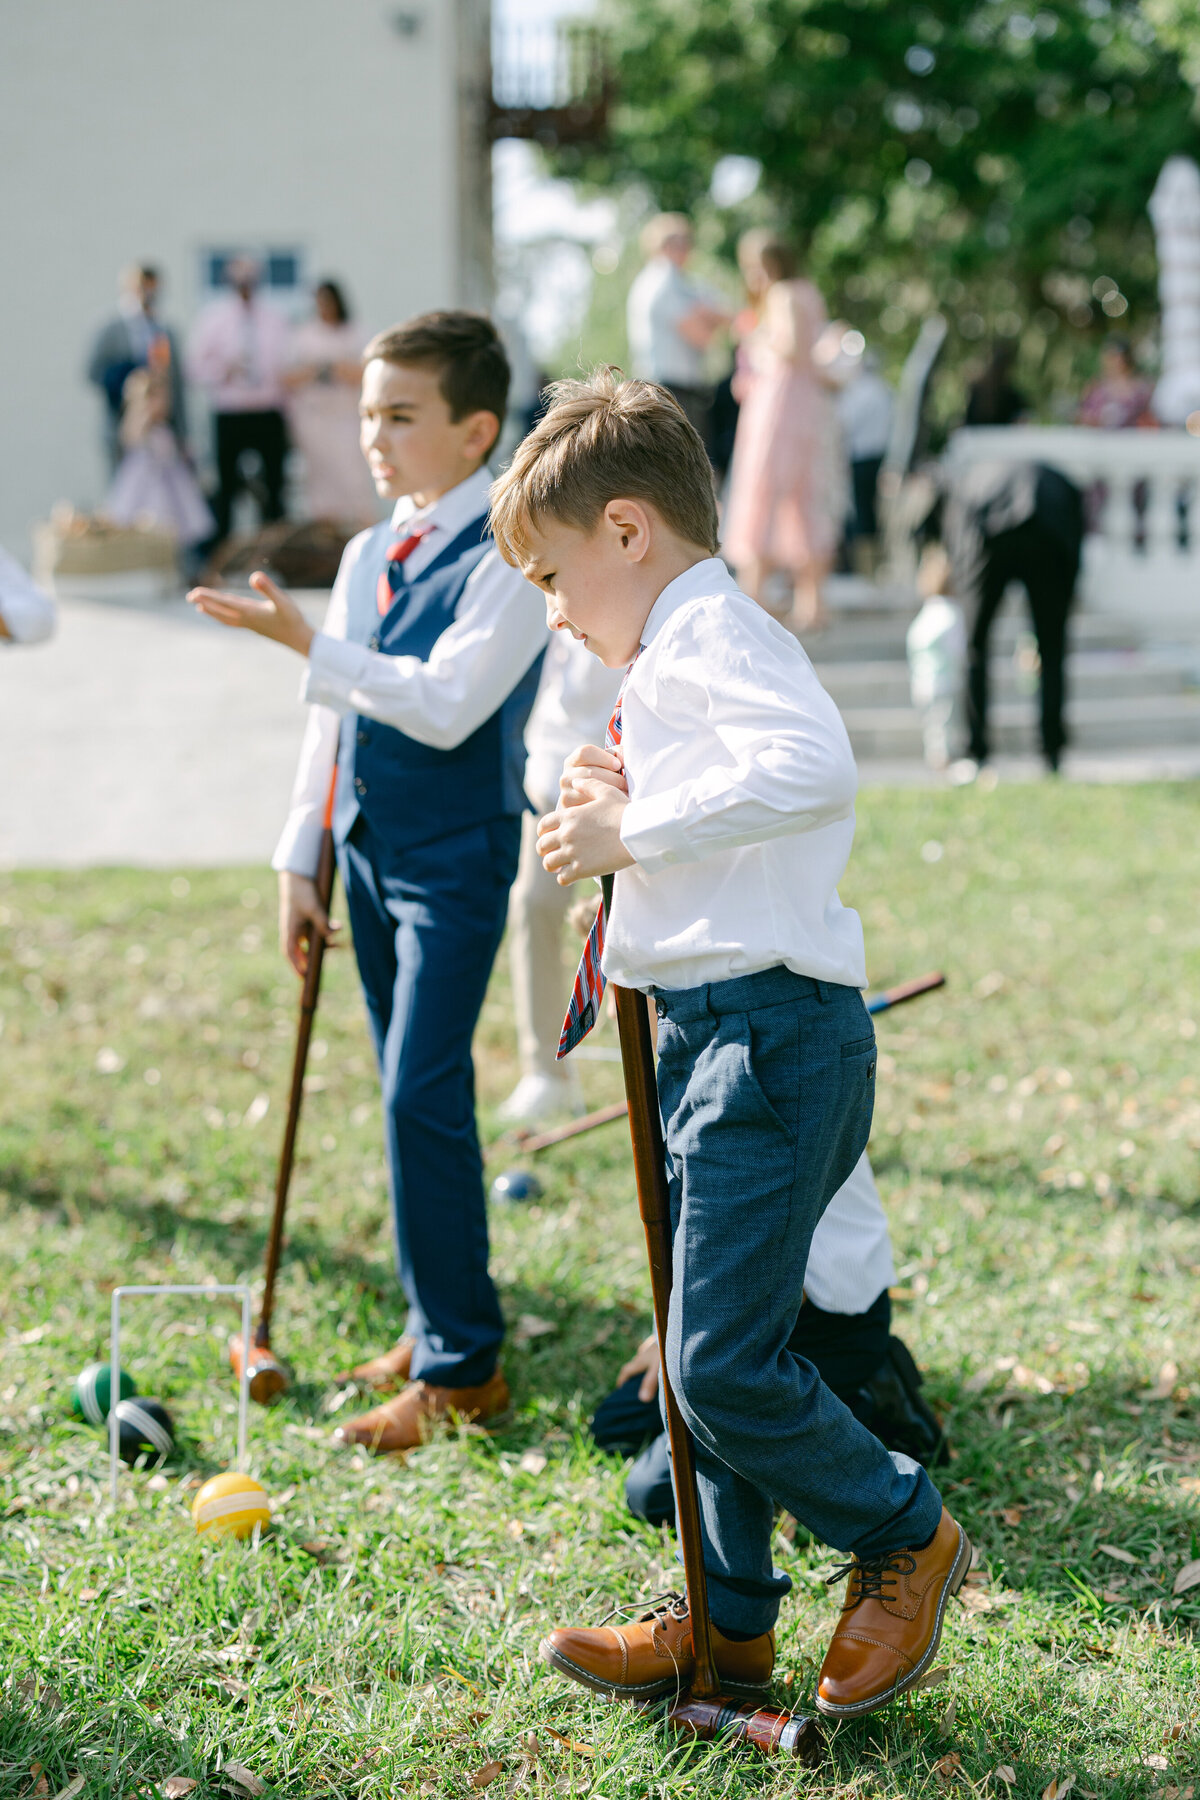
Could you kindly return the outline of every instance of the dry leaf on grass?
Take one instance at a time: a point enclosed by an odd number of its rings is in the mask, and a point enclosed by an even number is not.
[[[160,1792],[165,1800],[182,1800],[198,1786],[197,1780],[181,1775],[173,1775],[165,1780],[160,1787]]]
[[[547,1726],[546,1733],[558,1743],[570,1751],[586,1757],[594,1757],[597,1753],[594,1747],[569,1737]]]
[[[958,1775],[961,1762],[960,1753],[952,1752],[945,1755],[934,1764],[934,1772],[940,1784],[947,1785]]]
[[[30,1800],[49,1800],[50,1793],[48,1781],[42,1772],[40,1764],[36,1764],[31,1767],[31,1775],[37,1770],[34,1784],[30,1791]]]
[[[499,1776],[503,1773],[503,1765],[498,1761],[492,1760],[487,1762],[472,1773],[469,1779],[471,1787],[475,1789],[485,1788]]]
[[[1001,1517],[1004,1524],[1014,1528],[1019,1527],[1027,1510],[1022,1504],[1002,1509]]]
[[[77,1773],[59,1793],[53,1797],[53,1800],[74,1800],[83,1790],[85,1783],[85,1776],[81,1773]]]
[[[964,1585],[958,1596],[962,1606],[969,1615],[979,1614],[992,1610],[994,1603],[992,1597],[977,1586],[968,1587]]]
[[[521,1314],[518,1319],[516,1327],[512,1335],[513,1343],[522,1344],[537,1338],[557,1332],[558,1327],[555,1323],[531,1314]]]
[[[1177,1596],[1186,1592],[1200,1584],[1200,1558],[1188,1562],[1179,1569],[1173,1584],[1173,1594]]]
[[[1160,1753],[1152,1753],[1142,1758],[1144,1766],[1159,1771],[1166,1771],[1170,1766],[1169,1759]]]
[[[264,1792],[266,1784],[246,1766],[236,1762],[225,1764],[221,1772],[222,1785],[232,1788],[236,1793],[257,1796]]]
[[[53,1713],[62,1710],[64,1704],[60,1693],[48,1683],[41,1681],[35,1676],[30,1676],[16,1682],[16,1693],[26,1704],[35,1705],[45,1712]],[[40,1763],[37,1772],[42,1772]]]
[[[1123,1592],[1112,1588],[1104,1588],[1101,1593],[1101,1600],[1108,1604],[1125,1604],[1127,1597]]]
[[[948,1679],[950,1672],[949,1665],[938,1665],[931,1669],[918,1681],[914,1685],[914,1691],[931,1689],[940,1685]]]
[[[548,1458],[542,1450],[535,1448],[531,1448],[524,1453],[518,1465],[522,1471],[536,1476],[542,1473],[547,1466]]]
[[[1176,1741],[1185,1735],[1186,1727],[1182,1721],[1176,1721],[1165,1730],[1163,1741],[1167,1743]]]
[[[1138,1566],[1141,1560],[1135,1555],[1120,1547],[1109,1544],[1102,1543],[1098,1545],[1099,1551],[1130,1566]]]
[[[994,1779],[1008,1786],[1014,1786],[1017,1778],[1015,1770],[1011,1765],[1001,1764],[996,1767],[992,1774]]]
[[[1069,1793],[1075,1782],[1075,1777],[1072,1772],[1061,1777],[1053,1778],[1043,1791],[1042,1800],[1065,1800],[1065,1796]]]
[[[1165,1361],[1160,1368],[1156,1382],[1148,1397],[1163,1400],[1169,1399],[1177,1383],[1179,1374],[1178,1366],[1172,1361]]]

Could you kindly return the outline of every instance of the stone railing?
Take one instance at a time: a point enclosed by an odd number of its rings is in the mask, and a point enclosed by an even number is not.
[[[949,470],[982,461],[1034,461],[1055,467],[1088,493],[1088,533],[1084,547],[1079,600],[1090,610],[1127,614],[1189,613],[1200,619],[1200,440],[1183,431],[1143,429],[1110,431],[1080,427],[1015,426],[1002,428],[964,428],[952,436],[944,459]]]

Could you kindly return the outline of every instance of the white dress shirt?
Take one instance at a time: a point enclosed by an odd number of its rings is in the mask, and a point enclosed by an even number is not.
[[[829,982],[864,988],[866,976],[861,922],[836,893],[853,842],[856,770],[845,726],[797,640],[740,590],[721,559],[704,559],[667,585],[649,614],[624,694],[622,751],[630,795],[620,834],[636,865],[618,872],[603,961],[606,978],[628,988],[688,988],[778,966]]]
[[[0,649],[13,644],[31,644],[50,638],[54,632],[56,613],[54,600],[37,586],[21,564],[4,550],[0,548],[0,616],[9,634],[8,639],[0,638]]]
[[[289,362],[290,327],[281,310],[255,294],[247,305],[238,294],[230,293],[213,298],[201,311],[192,330],[185,358],[189,380],[206,389],[213,412],[226,413],[282,409],[285,399],[282,375]]]
[[[299,697],[310,704],[289,815],[272,860],[274,868],[312,876],[317,868],[325,804],[337,746],[340,715],[358,713],[400,730],[420,742],[446,751],[460,744],[498,709],[547,642],[545,596],[490,549],[466,581],[453,622],[436,641],[426,662],[412,656],[392,656],[346,641],[350,584],[367,582],[373,597],[389,543],[424,525],[430,529],[405,562],[406,576],[417,577],[471,522],[485,513],[492,476],[485,467],[423,509],[406,496],[398,500],[390,520],[359,534],[346,546],[322,629],[312,639]]]
[[[806,1296],[822,1310],[844,1314],[863,1314],[896,1279],[888,1224],[866,1151],[818,1221],[811,1243],[804,1284]]]
[[[678,330],[679,323],[699,305],[723,307],[723,299],[681,270],[663,254],[650,259],[635,278],[627,298],[627,330],[632,370],[637,377],[670,386],[703,387],[706,382],[705,352],[687,341]]]

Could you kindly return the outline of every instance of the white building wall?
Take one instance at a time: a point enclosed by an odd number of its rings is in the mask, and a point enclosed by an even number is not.
[[[481,231],[463,216],[476,185],[463,161],[476,132],[463,129],[459,94],[478,88],[458,67],[459,43],[475,39],[480,0],[210,0],[189,6],[156,0],[9,0],[0,17],[0,543],[27,557],[29,524],[61,497],[87,507],[99,501],[106,477],[100,446],[101,400],[82,374],[92,334],[114,312],[116,273],[130,260],[152,261],[165,273],[162,318],[186,332],[200,299],[200,251],[204,246],[295,245],[305,252],[308,274],[342,277],[363,325],[376,329],[427,307],[480,300],[482,275],[468,253]],[[199,405],[190,394],[199,449],[206,449]]]

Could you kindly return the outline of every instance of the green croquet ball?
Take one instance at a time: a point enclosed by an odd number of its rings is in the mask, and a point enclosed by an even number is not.
[[[108,1362],[91,1362],[82,1369],[76,1378],[72,1391],[72,1407],[74,1412],[90,1424],[101,1425],[107,1420],[111,1398],[111,1370]],[[136,1386],[130,1374],[123,1368],[120,1375],[120,1400],[136,1395]]]
[[[114,1409],[118,1425],[118,1449],[121,1460],[134,1467],[143,1459],[146,1465],[161,1461],[172,1449],[174,1442],[173,1422],[161,1401],[148,1397],[120,1399]]]

